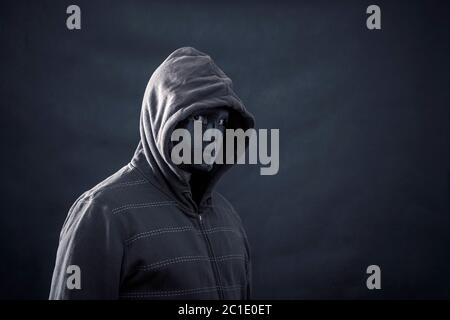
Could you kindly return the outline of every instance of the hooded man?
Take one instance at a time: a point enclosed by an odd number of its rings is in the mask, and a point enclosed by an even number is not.
[[[170,137],[176,128],[189,127],[189,119],[198,120],[202,114],[215,120],[218,115],[226,115],[228,128],[247,130],[254,127],[254,119],[232,89],[232,81],[217,66],[209,56],[193,48],[188,47],[175,50],[156,70],[149,81],[143,99],[140,122],[140,142],[130,163],[90,190],[82,194],[71,207],[61,232],[49,299],[249,299],[251,290],[251,269],[249,245],[240,218],[231,205],[223,196],[213,190],[217,180],[231,165],[215,163],[199,169],[185,165],[175,165],[170,154],[174,144]],[[218,127],[223,126],[224,122],[220,121]]]

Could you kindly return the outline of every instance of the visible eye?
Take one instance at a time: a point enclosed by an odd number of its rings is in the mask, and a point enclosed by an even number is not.
[[[199,115],[194,115],[193,117],[194,121],[202,121],[203,123],[203,116]]]
[[[218,124],[221,126],[225,126],[226,124],[226,120],[222,118],[223,119],[219,119],[218,122]]]

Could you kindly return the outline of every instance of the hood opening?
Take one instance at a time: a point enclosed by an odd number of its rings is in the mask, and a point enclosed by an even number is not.
[[[209,56],[191,47],[176,49],[154,72],[147,85],[143,100],[140,121],[140,132],[141,140],[135,154],[135,158],[146,158],[140,162],[140,169],[152,177],[163,191],[178,201],[183,208],[190,212],[195,211],[197,206],[192,196],[189,182],[181,169],[172,163],[170,156],[170,137],[177,124],[188,117],[194,112],[214,108],[225,107],[230,110],[229,128],[246,130],[254,127],[254,119],[234,92],[231,79],[217,66]],[[195,199],[197,203],[208,199],[215,185],[225,171],[233,165],[215,164],[213,168],[209,173],[199,173],[192,177],[192,183],[201,188],[202,192],[201,199]]]

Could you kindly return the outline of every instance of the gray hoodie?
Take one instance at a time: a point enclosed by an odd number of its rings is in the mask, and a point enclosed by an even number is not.
[[[189,183],[178,167],[171,162],[169,152],[170,136],[177,123],[190,115],[193,111],[221,107],[229,107],[231,127],[247,129],[254,126],[253,116],[248,112],[233,90],[231,81],[215,64],[209,56],[193,48],[185,47],[174,51],[154,72],[147,86],[143,100],[140,122],[140,142],[130,163],[79,197],[70,209],[61,231],[49,299],[249,299],[251,288],[251,269],[249,245],[239,216],[228,201],[221,195],[213,190],[217,180],[231,165],[215,165],[211,173],[202,177],[203,195],[198,203],[193,201]]]

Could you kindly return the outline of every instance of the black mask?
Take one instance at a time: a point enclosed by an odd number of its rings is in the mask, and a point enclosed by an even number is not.
[[[192,139],[191,144],[191,159],[190,164],[180,164],[179,167],[185,171],[192,173],[197,172],[210,172],[214,165],[203,162],[200,164],[194,164],[194,152],[196,147],[194,144],[194,121],[202,121],[202,134],[209,129],[218,129],[222,134],[223,137],[227,126],[229,118],[229,111],[225,108],[216,108],[209,110],[203,110],[192,114],[187,118],[176,125],[176,129],[184,129],[188,130]],[[210,141],[203,141],[202,139],[201,152],[202,155],[206,146],[212,142]],[[217,156],[217,149],[215,153]]]

